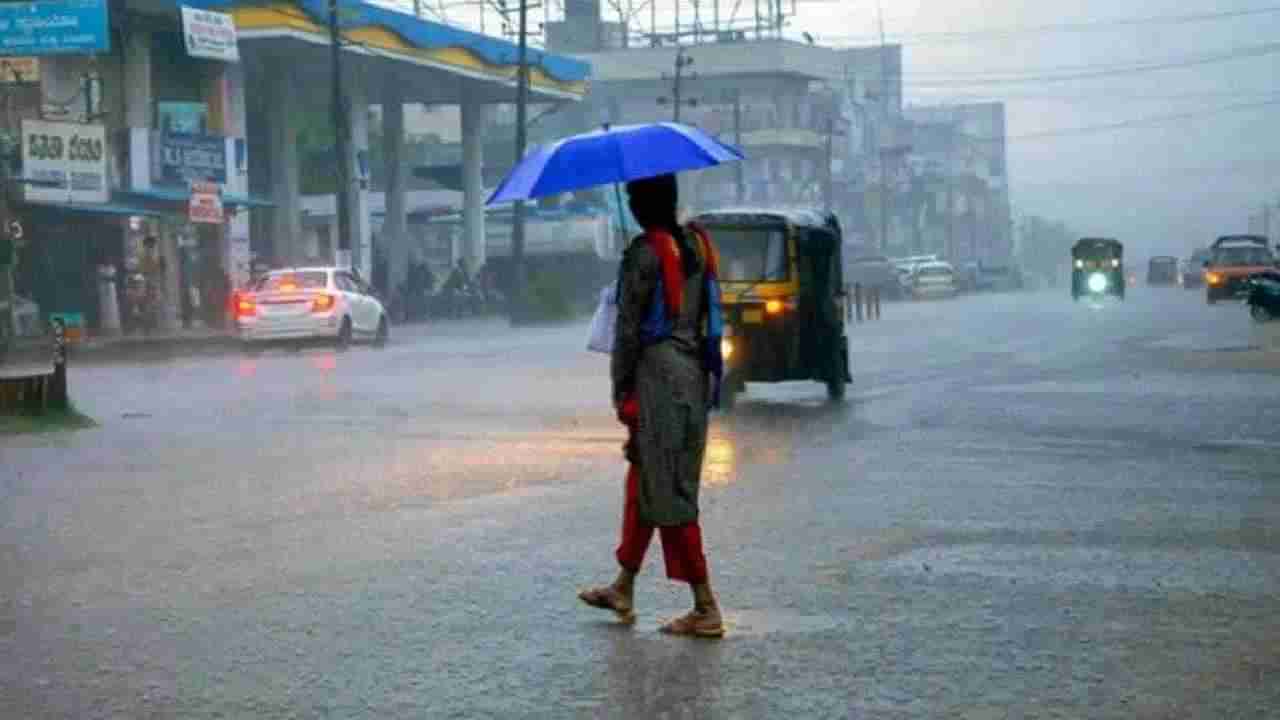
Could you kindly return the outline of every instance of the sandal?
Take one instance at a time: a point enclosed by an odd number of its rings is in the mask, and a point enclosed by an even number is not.
[[[608,586],[581,591],[578,597],[584,603],[594,608],[613,611],[621,623],[631,625],[636,621],[636,614],[629,601],[614,589]]]
[[[695,609],[684,615],[665,623],[660,629],[662,633],[673,635],[706,638],[722,638],[725,633],[721,615],[718,610],[699,610]]]

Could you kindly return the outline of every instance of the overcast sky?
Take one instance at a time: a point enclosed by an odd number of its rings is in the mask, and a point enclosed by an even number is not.
[[[1067,4],[1032,0],[882,0],[888,41],[903,43],[907,100],[922,104],[970,99],[1003,100],[1007,103],[1011,188],[1016,214],[1036,213],[1069,222],[1079,233],[1112,235],[1123,239],[1136,256],[1168,251],[1180,254],[1223,233],[1246,231],[1249,214],[1280,198],[1280,104],[1225,112],[1224,107],[1280,100],[1280,0],[1079,0]],[[822,44],[865,45],[877,43],[877,12],[874,0],[798,0],[798,12],[787,32],[794,37],[807,30]],[[1159,71],[1125,72],[1134,65],[1191,61],[1243,53],[1244,57]],[[1156,124],[1132,122],[1159,116],[1191,114],[1193,117]],[[1111,75],[1045,82],[1042,77],[1067,74],[1091,75],[1101,71]],[[1070,131],[1117,123],[1132,124],[1125,129],[1080,133]],[[1193,20],[1186,16],[1247,11],[1239,17]],[[1093,26],[1071,31],[1033,29],[1064,24]],[[757,0],[740,0],[739,17],[750,13]],[[683,0],[685,23],[692,15],[693,0]],[[721,0],[721,14],[728,15],[736,0]],[[708,17],[713,0],[702,0],[703,16]],[[1033,82],[1005,82],[1029,76],[1040,78]],[[1275,212],[1272,227],[1280,229],[1280,212]],[[660,7],[671,8],[673,0],[658,0]]]

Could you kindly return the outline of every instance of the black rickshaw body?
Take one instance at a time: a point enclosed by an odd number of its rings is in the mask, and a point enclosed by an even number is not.
[[[1109,238],[1083,238],[1072,246],[1072,297],[1077,300],[1083,297],[1096,297],[1114,296],[1123,300],[1125,296],[1126,278],[1123,257],[1123,246],[1119,241]]]
[[[825,383],[832,399],[843,398],[846,383],[851,382],[846,331],[847,300],[843,275],[843,240],[838,221],[832,214],[806,210],[753,208],[709,211],[691,219],[707,230],[717,248],[726,328],[722,350],[725,358],[726,378],[721,398],[729,405],[747,383],[771,383],[813,379]]]

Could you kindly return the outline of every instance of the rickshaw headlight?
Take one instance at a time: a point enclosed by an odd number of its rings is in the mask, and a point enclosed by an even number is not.
[[[784,308],[784,303],[780,300],[770,300],[766,302],[765,309],[766,313],[772,315],[781,313]]]
[[[721,348],[722,358],[726,360],[732,357],[734,350],[733,340],[728,337],[724,337],[721,341]]]
[[[1120,260],[1118,259],[1113,258],[1111,262],[1112,267],[1117,269],[1120,265]]]
[[[1106,276],[1100,273],[1095,273],[1089,277],[1088,286],[1091,292],[1098,293],[1104,292],[1107,288],[1108,283]]]
[[[1074,262],[1076,270],[1077,269],[1083,269],[1084,267],[1084,262],[1082,259],[1078,259]]]

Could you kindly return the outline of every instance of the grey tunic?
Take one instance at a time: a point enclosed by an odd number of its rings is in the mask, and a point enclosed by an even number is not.
[[[698,520],[698,493],[707,438],[710,379],[702,364],[703,318],[702,269],[685,281],[681,312],[675,323],[672,337],[654,345],[642,345],[640,326],[649,309],[661,271],[660,261],[643,236],[633,240],[623,257],[616,341],[611,364],[615,404],[634,391],[639,404],[639,421],[628,448],[628,456],[639,472],[638,508],[641,518],[648,524],[661,527],[686,524]],[[690,232],[690,243],[698,245]]]

